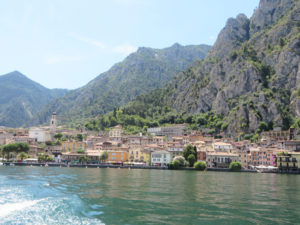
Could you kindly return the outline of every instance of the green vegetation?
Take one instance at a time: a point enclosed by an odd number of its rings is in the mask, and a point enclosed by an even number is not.
[[[79,156],[78,161],[80,162],[78,163],[84,164],[82,163],[86,163],[90,160],[85,156]]]
[[[99,159],[101,162],[105,162],[108,158],[108,152],[106,151],[104,151],[99,158]]]
[[[194,168],[197,170],[198,170],[202,171],[206,169],[206,163],[201,161],[197,162],[194,164]]]
[[[231,171],[235,171],[236,172],[240,171],[242,167],[240,162],[231,162],[229,166],[229,168]]]
[[[49,154],[43,154],[43,153],[38,156],[38,161],[41,162],[50,162],[54,160],[53,157],[48,155]]]
[[[63,136],[61,133],[56,133],[54,136],[55,139],[61,140]]]
[[[28,158],[28,155],[24,152],[22,152],[18,154],[18,157],[23,161],[24,158]]]
[[[82,142],[84,138],[85,137],[81,134],[77,134],[75,138],[76,140]]]
[[[193,167],[194,164],[197,160],[197,151],[196,147],[191,146],[193,145],[188,145],[184,148],[183,155],[183,156],[188,163],[189,163],[190,167]]]
[[[7,159],[8,161],[11,154],[12,153],[13,153],[17,154],[22,152],[27,153],[29,150],[29,145],[26,143],[13,143],[5,145],[2,148],[2,154],[7,156]]]
[[[172,169],[176,170],[181,168],[181,164],[179,160],[175,160],[170,163],[168,168],[171,169]]]
[[[187,160],[189,163],[190,167],[193,167],[195,162],[196,162],[196,158],[195,158],[194,154],[190,154],[187,159]]]
[[[84,154],[85,152],[85,150],[81,149],[79,149],[75,152],[79,154]]]
[[[211,47],[206,45],[192,46],[182,46],[177,43],[172,46],[164,49],[139,48],[137,52],[131,54],[121,62],[116,64],[107,72],[103,73],[83,87],[68,93],[62,98],[48,105],[38,116],[38,121],[47,122],[50,115],[54,111],[63,118],[63,123],[67,123],[74,128],[89,118],[93,118],[113,110],[126,104],[136,97],[140,95],[162,87],[180,72],[186,69],[192,63],[197,60],[204,58]]]
[[[2,126],[15,127],[19,127],[23,125],[26,121],[30,121],[33,117],[39,110],[45,106],[53,99],[62,96],[68,91],[60,89],[50,89],[46,88],[39,84],[31,80],[24,75],[18,72],[19,71],[15,71],[5,75],[0,76],[0,88],[1,92],[0,103],[0,123]],[[49,119],[47,116],[47,123]]]
[[[281,152],[276,155],[280,156],[288,156],[289,155],[288,152]]]

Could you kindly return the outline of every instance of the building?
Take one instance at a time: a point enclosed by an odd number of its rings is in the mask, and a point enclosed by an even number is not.
[[[295,128],[290,128],[289,130],[283,131],[282,132],[281,128],[276,128],[272,131],[265,131],[261,133],[260,137],[261,141],[274,141],[289,140],[293,140],[293,139],[295,135]]]
[[[108,155],[108,160],[106,160],[110,163],[120,163],[127,162],[129,158],[129,153],[126,151],[109,150],[107,151]]]
[[[257,147],[259,148],[250,148],[251,160],[251,165],[256,166],[261,166],[259,165],[268,166],[276,166],[276,155],[279,150],[275,149],[267,148],[263,148]]]
[[[229,168],[230,163],[233,162],[238,162],[238,154],[229,153],[225,152],[210,152],[206,153],[206,159],[207,167],[210,168]]]
[[[154,166],[167,166],[171,161],[171,154],[169,152],[165,151],[154,151],[156,152],[151,152],[151,165]]]
[[[232,152],[232,150],[233,148],[231,144],[223,142],[216,142],[212,144],[214,151],[219,152]]]
[[[179,156],[181,156],[183,154],[184,146],[180,143],[169,143],[167,146],[167,151],[171,154],[171,158],[174,159],[174,157]]]
[[[166,136],[168,137],[181,136],[183,135],[186,128],[186,125],[175,125],[177,126],[163,127],[159,127],[149,128],[148,127],[147,132],[154,136]]]
[[[288,151],[293,151],[300,152],[300,141],[292,140],[288,141],[286,141],[282,143],[283,148]]]
[[[276,164],[279,170],[284,171],[296,171],[300,170],[300,152],[284,152],[286,153],[281,153],[277,154],[276,159]]]
[[[56,118],[56,114],[57,113],[53,112],[50,122],[50,132],[53,136],[56,132],[56,127],[57,123]]]
[[[116,126],[110,129],[109,134],[110,139],[111,137],[115,138],[119,138],[121,137],[123,133],[123,129],[121,125],[116,125]]]
[[[137,148],[130,148],[129,151],[129,162],[142,162],[149,165],[150,164],[150,160],[151,150],[139,147]]]
[[[45,143],[47,141],[51,141],[51,136],[49,132],[41,128],[35,127],[29,129],[29,138],[33,138],[34,139],[38,142],[41,143]]]
[[[62,142],[61,143],[62,151],[66,152],[67,151],[75,152],[79,150],[86,150],[86,144],[85,142],[71,141],[64,141]]]

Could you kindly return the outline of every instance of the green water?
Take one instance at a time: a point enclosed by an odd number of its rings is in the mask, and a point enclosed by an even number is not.
[[[0,224],[300,224],[300,175],[293,175],[212,172],[152,170],[62,168],[8,167],[0,166]]]

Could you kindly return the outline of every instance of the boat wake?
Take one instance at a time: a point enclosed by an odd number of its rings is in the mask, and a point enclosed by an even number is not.
[[[41,199],[39,200],[25,201],[14,203],[9,203],[0,205],[0,218],[2,218],[10,215],[17,212],[18,211],[23,210],[25,209],[33,206],[39,202],[44,200],[45,199]]]

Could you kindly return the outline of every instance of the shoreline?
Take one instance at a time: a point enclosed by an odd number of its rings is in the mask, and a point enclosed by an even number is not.
[[[79,164],[49,163],[35,163],[13,162],[3,162],[4,167],[5,166],[25,166],[46,167],[57,167],[84,168],[106,168],[127,169],[144,169],[165,170],[171,170],[167,168],[169,167],[148,166],[132,166],[124,165],[126,166],[103,164]],[[300,174],[300,171],[264,171],[258,172],[257,170],[243,169],[242,170],[237,172],[256,173],[263,173],[284,174]],[[235,171],[231,171],[227,168],[206,168],[205,172],[206,171],[223,172],[233,172]],[[177,169],[179,170],[199,171],[194,168],[181,168],[183,169]]]

